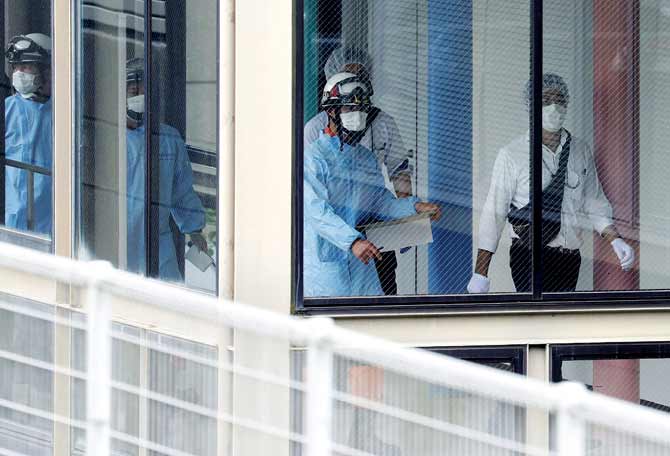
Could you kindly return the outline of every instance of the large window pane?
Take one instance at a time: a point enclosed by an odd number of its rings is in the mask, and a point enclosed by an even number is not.
[[[210,292],[216,292],[217,121],[217,1],[211,0],[195,3],[182,0],[144,2],[100,1],[80,3],[81,26],[78,111],[79,173],[79,257],[107,259],[120,268]],[[143,20],[149,6],[153,17],[150,25]],[[151,39],[145,34],[150,26]]]
[[[606,1],[584,2],[556,2],[545,5],[544,70],[562,76],[569,93],[561,142],[570,134],[572,138],[565,181],[560,234],[549,245],[555,249],[546,251],[545,283],[554,277],[574,277],[576,285],[562,289],[545,289],[545,291],[606,291],[668,288],[668,248],[665,234],[668,209],[665,196],[666,144],[667,129],[662,126],[668,92],[668,51],[663,44],[670,34],[670,20],[666,1],[643,0],[616,5]],[[544,154],[558,162],[565,148],[558,146],[554,152],[550,144]],[[556,248],[572,250],[556,254]]]
[[[529,204],[528,116],[524,88],[529,76],[529,1],[416,1],[400,0],[334,1],[304,0],[304,149],[303,214],[303,290],[305,298],[375,295],[465,294],[479,255],[481,275],[469,291],[515,292],[515,286],[509,271],[511,238],[520,235],[506,234],[506,212],[511,204],[521,210]],[[429,222],[427,216],[405,219],[436,208],[415,203],[431,202],[441,207],[442,219],[433,220],[425,238],[420,235]],[[524,279],[530,259],[520,253],[511,260],[522,265],[518,276]],[[527,213],[519,214],[521,236],[531,232]],[[502,170],[514,169],[515,185],[512,190]],[[330,91],[325,104],[320,101],[325,87]],[[354,80],[345,79],[341,72],[353,72]],[[377,252],[366,240],[380,250],[379,259],[371,260]],[[408,223],[378,224],[401,219]],[[488,268],[491,253],[497,252],[493,261]],[[529,282],[520,288],[529,292]]]
[[[2,8],[3,19],[2,48],[5,53],[5,77],[0,82],[0,94],[4,100],[5,132],[0,154],[3,163],[0,200],[3,206],[0,212],[0,240],[48,251],[52,234],[52,166],[53,144],[52,118],[53,104],[52,99],[51,4],[50,0],[11,0],[3,3]],[[23,237],[20,233],[29,233],[36,236]]]
[[[332,431],[334,443],[342,448],[387,456],[397,456],[407,454],[476,454],[475,450],[467,451],[472,443],[448,433],[442,433],[433,428],[420,426],[411,420],[404,420],[380,410],[384,406],[453,425],[465,427],[505,438],[511,441],[523,441],[525,437],[525,411],[510,404],[477,396],[458,389],[419,380],[395,371],[361,362],[344,355],[336,355],[333,362],[334,378],[331,386],[334,390]],[[469,348],[437,348],[429,350],[495,368],[522,374],[524,356],[522,347],[473,347]],[[291,397],[291,430],[299,434],[305,432],[304,409],[304,391],[294,390]],[[306,351],[297,350],[292,352],[291,370],[294,381],[302,382],[306,381]],[[300,444],[294,443],[291,448],[291,455],[296,456],[304,454]],[[357,404],[357,399],[371,402]]]
[[[553,225],[557,229],[545,239],[543,279],[545,292],[568,292],[578,290],[636,289],[637,271],[623,272],[621,267],[632,268],[636,254],[637,232],[636,198],[639,175],[635,162],[638,152],[632,140],[637,134],[637,62],[637,30],[632,25],[637,13],[633,7],[614,8],[610,2],[565,2],[546,5],[544,13],[543,160],[544,207],[543,229],[550,232]],[[622,54],[623,46],[629,50]]]
[[[0,360],[0,397],[6,404],[0,408],[0,449],[21,454],[50,455],[53,447],[53,421],[37,415],[41,413],[49,414],[53,412],[53,374],[50,370],[29,365],[15,358],[29,358],[32,362],[54,363],[54,343],[53,307],[46,305],[7,296],[2,296],[0,304],[0,351],[4,352]],[[25,413],[24,408],[30,409],[37,413]]]
[[[663,343],[645,343],[643,344],[609,344],[553,347],[553,359],[552,380],[556,382],[563,381],[574,381],[582,383],[592,390],[599,393],[636,403],[670,413],[670,395],[664,381],[670,369],[670,345]]]
[[[150,390],[171,399],[184,402],[189,405],[202,407],[215,414],[218,406],[217,369],[210,364],[217,362],[218,348],[151,332],[147,334],[149,342],[161,349],[148,351],[148,373]],[[150,400],[148,404],[148,435],[150,440],[171,449],[197,455],[209,456],[217,454],[217,421],[212,417],[190,411],[162,402]],[[151,452],[156,455],[161,453]]]
[[[112,381],[120,383],[125,387],[141,387],[142,370],[146,371],[146,366],[141,365],[140,345],[129,341],[140,340],[141,331],[135,327],[113,323],[112,330],[115,336],[112,342]],[[113,387],[111,397],[111,427],[114,431],[122,434],[124,438],[140,438],[140,422],[144,417],[140,415],[140,396]],[[76,329],[73,333],[72,342],[72,365],[75,370],[82,372],[87,372],[87,335],[84,330]],[[86,381],[82,379],[73,379],[71,391],[72,397],[72,411],[73,419],[85,421],[86,417]],[[72,428],[72,454],[77,456],[86,454],[86,430],[77,428]],[[139,454],[139,447],[122,440],[112,439],[112,452],[127,456],[135,456]],[[84,325],[87,319],[81,314],[73,314],[73,320]]]
[[[665,146],[670,139],[670,135],[662,120],[667,119],[670,100],[670,50],[665,44],[670,38],[670,4],[666,1],[654,0],[644,0],[640,4],[639,83],[639,174],[638,178],[639,192],[639,262],[634,267],[639,268],[639,288],[644,289],[670,289],[670,243],[668,239],[667,223],[670,213],[670,205],[664,196],[666,192],[668,159]],[[634,217],[631,224],[635,228]]]

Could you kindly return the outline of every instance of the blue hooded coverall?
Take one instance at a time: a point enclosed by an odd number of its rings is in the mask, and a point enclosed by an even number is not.
[[[385,182],[377,161],[372,152],[360,145],[341,144],[340,139],[322,132],[317,140],[306,147],[304,155],[304,297],[335,297],[379,295],[383,293],[373,261],[365,265],[351,253],[351,243],[364,236],[354,227],[371,219],[397,219],[415,214],[416,197],[397,199],[385,187]]]
[[[159,204],[159,277],[164,280],[181,281],[182,277],[178,267],[175,245],[169,222],[171,215],[182,234],[200,231],[205,225],[205,213],[202,203],[193,188],[193,176],[190,162],[187,155],[185,144],[178,131],[168,125],[161,125],[159,138],[159,196],[152,195],[151,202]],[[127,216],[128,220],[127,245],[128,271],[146,274],[145,191],[146,175],[145,130],[143,125],[135,129],[127,129]]]
[[[41,167],[51,170],[53,145],[52,126],[52,100],[42,103],[26,99],[17,94],[5,99],[5,158]],[[5,225],[10,228],[24,230],[28,230],[28,171],[5,165]],[[34,202],[33,211],[35,232],[50,235],[52,227],[52,180],[50,176],[34,173]]]

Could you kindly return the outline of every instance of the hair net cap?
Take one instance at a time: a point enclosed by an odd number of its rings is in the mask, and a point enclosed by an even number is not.
[[[549,90],[556,90],[562,95],[568,105],[570,100],[568,87],[563,77],[554,73],[544,73],[543,75],[542,88],[543,92]],[[529,107],[532,88],[530,79],[526,84],[524,92],[524,99],[527,107]]]
[[[334,50],[329,57],[324,67],[324,71],[326,79],[330,79],[332,76],[345,70],[345,66],[349,64],[359,64],[365,67],[371,80],[372,78],[372,60],[369,54],[363,50],[352,46],[348,46],[344,47],[339,47]]]

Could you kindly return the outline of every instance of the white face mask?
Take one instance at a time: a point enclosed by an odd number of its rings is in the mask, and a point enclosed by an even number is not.
[[[138,96],[129,97],[127,100],[127,109],[136,113],[141,114],[145,112],[145,95],[136,95]]]
[[[355,132],[362,131],[366,128],[367,113],[362,111],[350,111],[352,112],[341,113],[340,116],[342,127],[347,130]]]
[[[19,94],[25,98],[29,98],[33,96],[39,87],[36,74],[28,73],[20,71],[15,71],[12,76],[12,83],[14,87]]]
[[[567,111],[567,107],[557,104],[553,104],[549,106],[544,106],[542,110],[542,126],[544,130],[551,132],[555,132],[560,131],[564,123]]]

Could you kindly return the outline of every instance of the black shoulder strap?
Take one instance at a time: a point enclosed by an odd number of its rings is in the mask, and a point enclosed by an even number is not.
[[[562,149],[557,172],[553,175],[549,184],[543,191],[543,206],[542,210],[543,218],[543,245],[546,245],[554,239],[560,231],[561,223],[561,214],[567,170],[571,147],[571,134],[566,130],[567,137]],[[508,214],[508,219],[517,235],[523,239],[528,237],[530,233],[529,227],[531,222],[531,203],[521,208],[510,207]],[[530,239],[524,239],[529,242]]]

